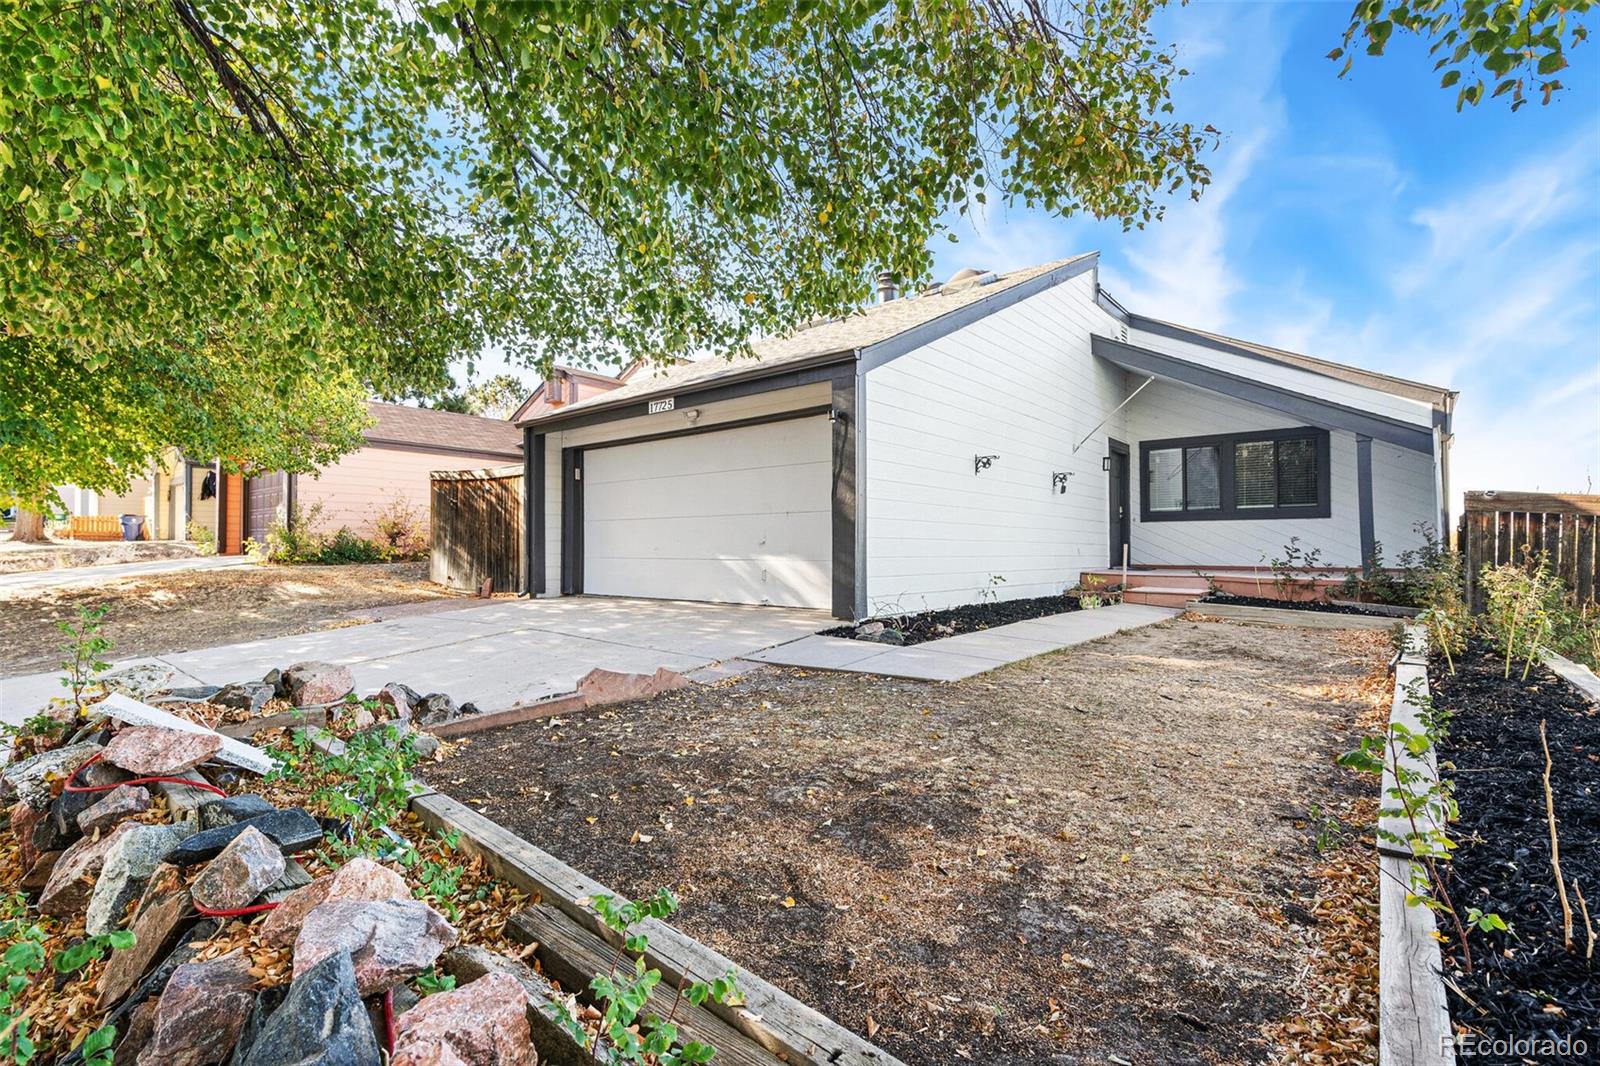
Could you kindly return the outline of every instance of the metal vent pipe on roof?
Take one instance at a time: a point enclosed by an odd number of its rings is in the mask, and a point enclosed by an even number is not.
[[[877,297],[880,304],[886,303],[898,299],[899,291],[895,276],[892,272],[885,271],[879,273],[877,280]]]

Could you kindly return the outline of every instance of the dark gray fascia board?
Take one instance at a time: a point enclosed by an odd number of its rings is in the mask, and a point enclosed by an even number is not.
[[[684,404],[703,404],[833,380],[840,366],[854,363],[858,350],[848,349],[805,359],[771,365],[734,376],[697,383],[687,383],[679,389],[664,388],[611,404],[601,404],[520,423],[541,433],[571,429],[648,415],[650,401],[669,396]]]
[[[1361,384],[1309,367],[1303,367],[1274,358],[1241,344],[1236,344],[1173,324],[1129,312],[1126,322],[1134,328],[1161,336],[1191,343],[1258,361],[1320,375],[1352,384]],[[1454,395],[1445,390],[1419,383],[1407,382],[1389,375],[1377,375],[1419,391],[1437,392],[1440,398],[1426,400],[1414,395],[1408,395],[1384,388],[1376,384],[1363,386],[1418,402],[1429,402],[1437,413],[1443,404],[1445,396]],[[1352,367],[1353,372],[1371,373]]]
[[[1277,411],[1309,424],[1361,434],[1423,454],[1432,455],[1432,431],[1338,404],[1189,362],[1095,334],[1092,338],[1092,351],[1096,355],[1146,373],[1202,388]]]
[[[966,327],[988,316],[1089,271],[1098,269],[1098,252],[1088,253],[1057,268],[951,311],[859,350],[863,371],[869,371]]]
[[[1111,295],[1097,285],[1096,290],[1096,303],[1102,309],[1122,323],[1127,324],[1130,319],[1130,313]]]

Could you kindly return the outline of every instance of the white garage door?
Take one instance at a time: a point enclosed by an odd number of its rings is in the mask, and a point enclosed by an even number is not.
[[[642,443],[586,450],[583,457],[583,584],[585,593],[825,608],[831,607],[831,464],[830,425],[826,415]]]

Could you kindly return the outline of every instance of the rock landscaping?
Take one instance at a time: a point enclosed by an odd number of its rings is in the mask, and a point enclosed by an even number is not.
[[[669,1066],[706,1062],[713,1049],[684,1036],[673,1019],[639,1013],[662,974],[639,959],[647,938],[633,926],[676,909],[669,892],[631,903],[594,893],[593,908],[632,954],[613,952],[609,975],[590,971],[566,990],[524,960],[532,951],[508,933],[514,917],[537,899],[494,877],[482,852],[459,850],[459,831],[427,828],[410,809],[416,761],[442,746],[422,725],[458,721],[463,712],[449,696],[390,683],[374,699],[357,699],[344,667],[302,661],[255,681],[174,692],[156,672],[98,681],[76,671],[68,680],[72,693],[10,732],[9,761],[0,767],[0,799],[10,804],[6,832],[0,832],[0,1032],[10,1061],[159,1066],[274,1066],[278,1064],[524,1066],[601,1061]],[[715,973],[677,982],[685,1013],[734,998],[732,981]],[[628,683],[658,690],[672,678],[640,678]],[[734,1051],[732,1062],[777,1062]],[[613,689],[622,682],[594,678],[590,687]]]

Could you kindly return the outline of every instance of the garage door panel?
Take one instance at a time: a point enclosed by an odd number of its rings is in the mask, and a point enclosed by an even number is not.
[[[808,458],[825,460],[829,457],[827,419],[820,417],[784,421],[717,432],[701,433],[614,448],[594,449],[586,454],[586,465],[599,459],[615,457],[619,451],[627,451],[627,462],[602,462],[596,471],[585,470],[586,481],[635,480],[743,470],[757,470],[779,463]]]
[[[780,557],[761,559],[729,560],[678,560],[669,569],[650,559],[614,559],[606,562],[608,583],[614,582],[621,591],[611,592],[598,589],[586,589],[595,594],[665,599],[695,599],[734,603],[753,603],[793,607],[817,607],[816,589],[828,587],[831,565]],[[715,589],[714,596],[693,591]]]
[[[586,524],[584,548],[587,568],[593,571],[607,559],[727,559],[784,556],[803,558],[826,565],[831,557],[831,513],[811,512],[778,516],[762,515],[716,516],[720,529],[714,544],[703,541],[703,518],[688,516],[651,520],[661,536],[641,539],[637,534],[637,524],[631,520],[597,520]]]
[[[588,449],[583,456],[583,589],[588,593],[828,608],[831,602],[832,503],[831,432],[825,415],[629,445]]]
[[[831,472],[827,463],[804,463],[749,470],[734,470],[723,474],[707,473],[671,478],[595,483],[585,470],[585,514],[612,520],[659,519],[775,514],[784,513],[800,499],[820,504],[828,501]]]

